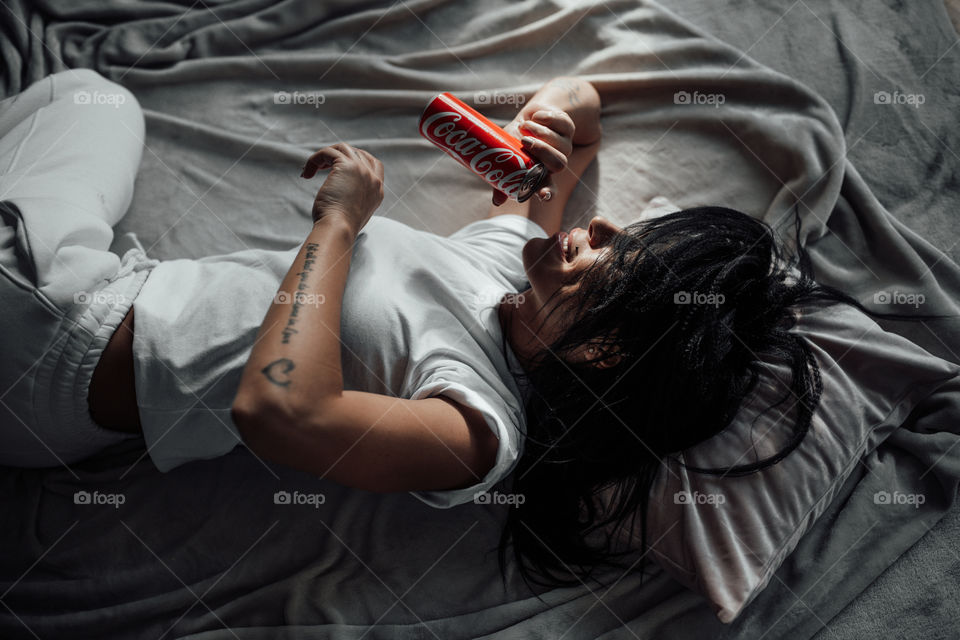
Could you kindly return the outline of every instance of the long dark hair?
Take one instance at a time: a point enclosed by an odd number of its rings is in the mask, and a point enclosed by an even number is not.
[[[524,372],[529,391],[524,451],[513,472],[511,492],[525,497],[511,504],[498,548],[500,569],[506,582],[506,551],[511,541],[518,569],[527,585],[565,586],[583,583],[601,565],[623,567],[619,559],[638,550],[616,549],[614,532],[629,520],[631,540],[638,511],[641,530],[641,584],[647,556],[647,511],[650,488],[667,457],[709,439],[729,425],[755,386],[765,362],[788,362],[792,373],[791,388],[775,407],[792,393],[798,400],[792,437],[776,455],[752,463],[723,469],[686,468],[702,473],[739,476],[753,473],[779,462],[800,444],[807,432],[822,391],[819,368],[805,339],[788,331],[796,323],[795,311],[805,305],[847,303],[874,317],[913,319],[926,316],[873,312],[841,290],[815,282],[809,257],[800,242],[800,216],[795,216],[795,258],[790,261],[774,230],[767,223],[732,209],[714,206],[691,208],[629,225],[611,239],[612,251],[576,276],[580,286],[573,293],[561,294],[554,309],[576,309],[572,323]],[[585,343],[606,349],[604,357],[621,359],[606,369],[564,358]]]

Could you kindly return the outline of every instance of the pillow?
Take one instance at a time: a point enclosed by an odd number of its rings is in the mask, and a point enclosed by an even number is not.
[[[765,411],[788,391],[792,375],[786,362],[767,366],[733,422],[723,432],[671,458],[655,479],[650,498],[647,541],[652,545],[652,557],[677,581],[707,598],[721,622],[731,623],[764,587],[807,530],[825,510],[861,458],[873,450],[902,423],[917,404],[960,371],[957,365],[936,357],[905,338],[885,331],[865,313],[842,303],[825,308],[812,306],[798,310],[798,322],[790,331],[806,337],[819,366],[824,391],[805,438],[784,460],[759,472],[741,477],[726,477],[690,472],[672,459],[694,467],[720,468],[751,463],[773,455],[787,442],[796,421],[795,396],[791,393],[780,406]],[[640,544],[639,516],[632,543]],[[676,208],[658,207],[658,216]]]

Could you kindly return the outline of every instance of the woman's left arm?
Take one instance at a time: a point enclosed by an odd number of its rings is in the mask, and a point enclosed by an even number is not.
[[[526,151],[544,163],[550,173],[555,174],[564,170],[569,156],[574,149],[591,145],[599,141],[602,135],[602,128],[600,123],[601,101],[598,93],[591,83],[576,77],[561,76],[548,81],[519,111],[512,121],[504,127],[505,131],[521,141],[526,137],[531,143],[525,146]],[[497,207],[507,200],[507,196],[494,188],[492,203]],[[552,178],[538,191],[538,195],[548,191],[556,192]]]

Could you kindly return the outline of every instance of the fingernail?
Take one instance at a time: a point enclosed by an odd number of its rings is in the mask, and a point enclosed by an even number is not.
[[[521,144],[526,146],[530,146],[533,142],[533,138],[529,136],[525,136],[521,137]]]

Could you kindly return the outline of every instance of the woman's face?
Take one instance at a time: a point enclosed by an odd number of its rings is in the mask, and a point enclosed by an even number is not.
[[[552,307],[542,307],[558,289],[563,294],[576,292],[580,283],[563,284],[565,280],[577,275],[589,267],[611,250],[612,239],[622,228],[597,215],[590,222],[587,229],[575,228],[568,233],[562,231],[547,238],[534,238],[528,241],[523,248],[522,254],[525,271],[530,284],[528,295],[533,309],[543,309],[538,315],[546,322],[542,325],[537,323],[541,344],[548,343],[566,329],[572,310],[559,309],[550,314]],[[598,354],[586,345],[571,355],[573,360],[592,360]]]
[[[564,280],[576,275],[589,267],[610,250],[610,244],[613,236],[623,229],[603,217],[596,216],[590,222],[586,230],[578,227],[571,230],[569,234],[562,231],[547,238],[533,238],[526,243],[522,250],[523,263],[534,297],[543,303],[561,287],[566,291],[575,291],[579,284],[564,285]]]

